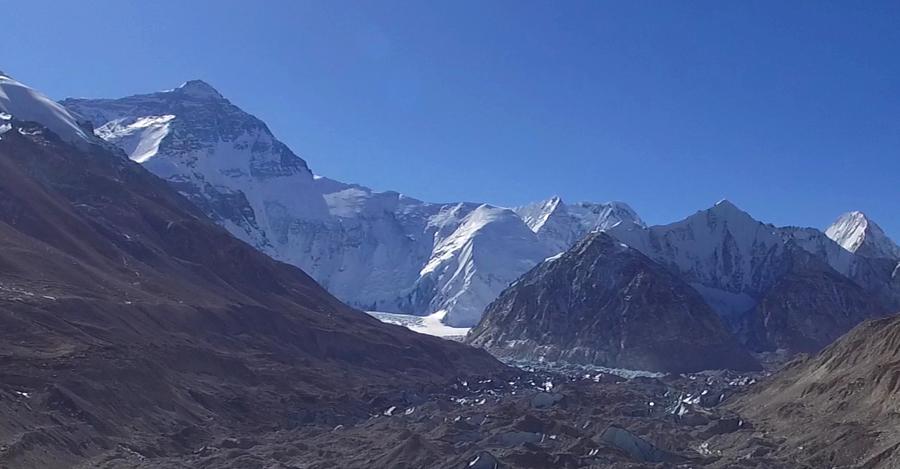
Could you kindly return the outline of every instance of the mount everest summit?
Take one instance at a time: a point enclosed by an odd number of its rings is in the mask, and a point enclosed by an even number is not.
[[[262,121],[235,106],[204,81],[194,80],[172,90],[117,99],[68,99],[61,102],[65,108],[92,123],[98,136],[124,150],[130,158],[169,182],[235,236],[279,260],[301,267],[334,295],[361,309],[419,314],[446,311],[444,322],[456,326],[474,326],[486,305],[510,283],[544,259],[563,250],[592,230],[608,228],[622,222],[642,227],[643,223],[634,211],[624,203],[565,205],[558,197],[529,207],[510,209],[475,203],[428,203],[393,192],[383,192],[314,175],[305,162],[276,138]]]

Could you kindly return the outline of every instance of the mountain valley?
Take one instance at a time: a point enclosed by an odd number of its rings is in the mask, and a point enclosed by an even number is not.
[[[892,468],[898,465],[897,409],[900,293],[900,249],[881,228],[860,211],[841,215],[827,230],[766,224],[725,200],[674,223],[650,226],[626,203],[565,203],[558,197],[515,208],[476,202],[431,203],[314,174],[307,162],[278,140],[263,121],[241,110],[204,81],[194,80],[172,90],[114,99],[68,99],[58,102],[0,72],[0,407],[0,467],[21,468],[554,468]]]

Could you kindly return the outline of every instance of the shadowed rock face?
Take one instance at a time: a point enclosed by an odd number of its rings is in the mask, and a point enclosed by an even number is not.
[[[337,301],[299,269],[275,261],[219,228],[162,180],[130,161],[99,146],[78,150],[39,126],[13,121],[14,128],[0,137],[0,391],[0,467],[70,467],[121,446],[141,455],[176,457],[223,438],[316,423],[333,426],[350,418],[369,417],[365,403],[376,396],[440,386],[460,375],[505,372],[506,368],[484,352],[380,322]]]
[[[546,261],[523,276],[488,307],[482,320],[466,339],[468,343],[486,348],[500,356],[594,364],[613,367],[676,372],[723,368],[756,369],[759,365],[739,345],[696,291],[675,275],[637,251],[621,243],[604,233],[593,233],[556,259]]]
[[[817,352],[864,320],[884,315],[887,311],[875,298],[861,287],[832,269],[822,260],[799,248],[788,246],[786,257],[786,271],[770,290],[766,292],[754,309],[747,313],[738,327],[738,335],[751,350],[758,351],[784,350],[792,353],[807,352]]]

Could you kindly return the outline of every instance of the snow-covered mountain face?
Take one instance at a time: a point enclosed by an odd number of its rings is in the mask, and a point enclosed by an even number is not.
[[[612,226],[623,221],[642,224],[639,217],[623,203],[565,205],[556,197],[552,208],[543,215],[537,210],[511,210],[474,203],[429,204],[394,192],[382,192],[313,175],[305,161],[276,139],[262,121],[240,110],[203,81],[192,81],[172,90],[117,99],[68,99],[62,102],[67,109],[94,124],[97,135],[123,149],[130,158],[166,180],[237,237],[280,260],[301,267],[334,295],[354,306],[372,311],[400,312],[424,315],[441,311],[445,323],[462,327],[476,324],[485,306],[514,280],[545,258],[564,250],[591,230]]]
[[[323,219],[327,217],[327,206],[314,186],[313,177],[305,162],[274,137],[263,122],[237,108],[206,83],[199,81],[191,81],[173,90],[113,100],[68,99],[62,102],[65,107],[93,123],[97,135],[125,150],[129,157],[170,182],[237,237],[272,255],[277,254],[276,243],[289,235],[290,219]]]
[[[848,251],[867,257],[886,258],[900,260],[900,247],[885,234],[883,230],[863,213],[858,211],[852,211],[842,215],[824,232],[827,236]]]
[[[590,203],[565,204],[558,196],[547,200],[524,206],[515,209],[531,230],[535,232],[540,240],[559,253],[566,250],[588,233],[597,230],[606,230],[621,223],[642,227],[646,226],[640,218],[627,204],[620,202],[612,202],[604,204]]]
[[[608,229],[610,233],[656,260],[679,272],[695,285],[719,311],[725,314],[739,312],[754,304],[753,300],[766,292],[784,272],[785,247],[790,244],[799,247],[823,260],[830,268],[866,287],[872,286],[864,277],[871,269],[869,260],[846,248],[821,231],[813,228],[777,227],[756,220],[727,200],[722,200],[709,209],[698,212],[679,222],[646,228],[621,223]],[[879,229],[882,245],[893,243]],[[835,231],[833,225],[828,232]]]
[[[445,309],[449,312],[444,319],[445,323],[454,326],[469,326],[478,322],[486,305],[517,278],[555,252],[553,248],[541,242],[538,238],[512,210],[481,205],[461,219],[452,233],[439,237],[428,263],[422,268],[412,297],[431,298],[426,309]]]
[[[62,106],[35,90],[13,79],[0,71],[0,134],[10,129],[10,125],[1,122],[14,119],[25,122],[35,122],[47,128],[65,141],[76,144],[95,143],[96,139],[89,130],[82,127],[71,113]]]
[[[779,266],[785,244],[775,227],[759,222],[727,201],[721,201],[710,209],[698,212],[679,222],[646,228],[625,224],[616,225],[607,231],[612,235],[680,274],[700,291],[711,305],[724,315],[738,313],[755,304],[754,299],[771,287],[783,269]]]

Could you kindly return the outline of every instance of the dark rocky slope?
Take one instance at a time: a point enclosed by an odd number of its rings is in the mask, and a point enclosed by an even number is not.
[[[816,356],[798,359],[734,403],[732,407],[780,440],[779,452],[796,460],[808,461],[811,467],[845,467],[883,469],[900,467],[900,398],[900,316],[864,322]]]
[[[69,467],[110,452],[129,452],[144,461],[189,454],[214,440],[235,435],[261,435],[311,424],[334,425],[369,415],[371,402],[384,395],[414,396],[465,374],[504,373],[508,370],[485,352],[381,323],[336,301],[298,268],[275,262],[216,226],[160,179],[120,155],[98,146],[75,149],[36,125],[12,121],[14,127],[0,138],[0,457],[0,467]]]
[[[527,273],[505,291],[488,307],[482,320],[466,339],[468,343],[486,348],[499,356],[537,360],[562,361],[635,369],[679,372],[721,368],[754,369],[759,366],[738,344],[698,293],[680,278],[639,252],[600,232],[590,235],[558,258],[546,261]]]
[[[887,313],[885,307],[857,284],[837,272],[816,256],[789,244],[784,257],[785,271],[759,301],[757,305],[741,318],[742,323],[738,325],[738,335],[750,350],[758,352],[781,350],[790,354],[817,352],[864,320],[882,316]]]

